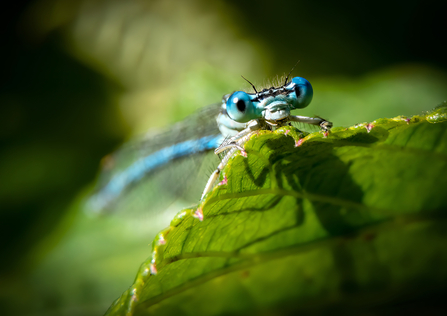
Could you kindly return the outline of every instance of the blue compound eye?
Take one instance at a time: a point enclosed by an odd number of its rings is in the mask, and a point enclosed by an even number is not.
[[[294,100],[293,105],[294,109],[303,108],[307,107],[310,103],[312,101],[313,95],[313,89],[310,83],[305,79],[300,77],[296,77],[292,79],[294,96],[293,95]]]
[[[237,91],[230,96],[226,104],[226,109],[228,114],[230,118],[237,122],[244,123],[256,118],[257,117],[255,104],[251,101],[250,95],[242,91]]]

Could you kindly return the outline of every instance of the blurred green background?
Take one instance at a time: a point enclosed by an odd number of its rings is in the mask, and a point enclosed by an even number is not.
[[[222,95],[238,89],[250,89],[241,74],[259,87],[288,72],[299,59],[293,74],[307,78],[314,87],[314,100],[309,107],[301,111],[302,115],[319,115],[333,122],[335,126],[346,126],[379,118],[416,114],[432,108],[447,99],[447,62],[443,45],[446,39],[447,22],[441,1],[376,1],[372,2],[344,1],[225,1],[61,0],[15,1],[1,11],[2,48],[0,52],[2,67],[0,93],[0,195],[1,215],[0,310],[2,315],[96,315],[104,313],[109,305],[131,284],[139,265],[150,253],[149,244],[156,231],[169,223],[170,214],[153,221],[150,226],[112,217],[93,218],[82,212],[83,199],[91,188],[97,175],[100,159],[131,137],[181,119],[202,106],[220,101]],[[174,213],[181,206],[174,205]]]

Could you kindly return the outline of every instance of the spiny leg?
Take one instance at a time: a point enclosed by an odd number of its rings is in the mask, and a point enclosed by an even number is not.
[[[322,132],[324,133],[324,137],[328,136],[329,132],[333,125],[332,122],[330,122],[322,118],[318,117],[295,116],[294,116],[290,116],[289,118],[291,122],[292,121],[299,122],[314,125],[316,125],[320,127]]]
[[[244,144],[249,140],[253,133],[253,131],[249,131],[249,133],[244,133],[245,136],[241,137],[234,141],[228,142],[224,142],[220,147],[215,150],[215,153],[218,154],[226,150],[229,150],[219,164],[216,169],[211,175],[205,187],[200,200],[203,200],[204,196],[211,191],[221,172],[227,164],[231,157],[239,150],[244,157],[248,156],[247,155],[243,147]]]

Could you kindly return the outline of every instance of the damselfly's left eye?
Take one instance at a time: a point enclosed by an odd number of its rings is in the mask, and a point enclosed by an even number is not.
[[[237,91],[230,96],[226,104],[226,109],[228,114],[230,118],[237,122],[244,123],[256,118],[257,118],[255,105],[251,99],[249,94],[242,91]]]
[[[313,96],[313,89],[310,83],[310,82],[303,78],[299,77],[296,77],[292,79],[294,95],[293,96],[294,101],[293,104],[293,108],[296,109],[300,108],[304,108],[308,106],[312,100]]]

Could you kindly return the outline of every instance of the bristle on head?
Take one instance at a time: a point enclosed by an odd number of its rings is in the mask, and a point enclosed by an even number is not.
[[[273,78],[264,82],[262,85],[258,85],[254,84],[244,77],[242,76],[251,86],[252,87],[251,89],[243,90],[245,92],[249,93],[253,93],[253,89],[257,92],[257,91],[261,91],[265,89],[269,89],[273,87],[278,88],[283,86],[290,82],[293,77],[291,75],[293,71],[299,62],[299,60],[293,67],[287,75],[285,73],[281,76],[275,75],[277,76]]]

